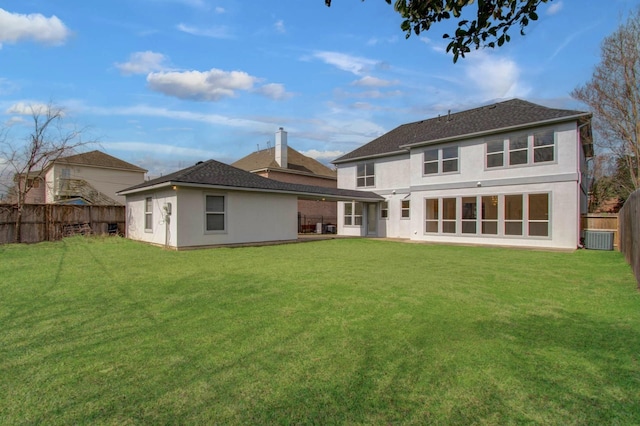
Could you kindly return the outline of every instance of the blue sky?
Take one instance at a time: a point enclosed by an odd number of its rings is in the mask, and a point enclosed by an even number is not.
[[[71,0],[0,0],[0,121],[12,138],[18,138],[32,126],[25,106],[52,102],[67,109],[65,121],[87,129],[84,136],[101,142],[93,147],[148,169],[152,177],[211,158],[229,163],[273,142],[278,127],[286,128],[290,146],[324,162],[331,161],[399,125],[514,97],[554,107],[585,109],[568,95],[573,88],[586,82],[598,61],[602,39],[614,31],[639,4],[640,0],[554,0],[539,9],[540,19],[527,27],[524,38],[513,30],[511,42],[500,48],[476,51],[454,64],[442,36],[454,23],[440,23],[426,33],[406,39],[399,27],[402,20],[384,0],[334,0],[330,9],[320,0],[112,0],[99,2]]]

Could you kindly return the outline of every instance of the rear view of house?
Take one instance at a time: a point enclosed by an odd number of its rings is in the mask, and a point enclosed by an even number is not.
[[[385,198],[379,203],[343,202],[338,205],[338,232],[343,235],[380,236],[404,238],[419,241],[575,249],[580,241],[580,218],[587,208],[587,184],[584,177],[588,158],[592,157],[591,114],[585,112],[550,108],[516,99],[400,126],[334,161],[338,170],[338,187],[370,191]]]

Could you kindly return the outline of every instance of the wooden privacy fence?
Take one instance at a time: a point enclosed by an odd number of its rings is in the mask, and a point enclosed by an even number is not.
[[[639,288],[640,286],[640,190],[637,190],[628,198],[619,213],[620,251],[624,254],[627,261],[631,266],[634,272]]]
[[[125,224],[125,206],[91,206],[40,204],[28,204],[23,207],[21,234],[21,241],[25,243],[32,243],[44,241],[54,241],[66,236],[77,234],[124,234]],[[10,204],[0,204],[0,244],[13,243],[15,239],[17,211],[17,206]]]

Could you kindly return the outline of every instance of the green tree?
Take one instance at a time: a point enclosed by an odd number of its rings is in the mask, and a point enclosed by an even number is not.
[[[614,167],[610,175],[612,184],[617,187],[613,191],[625,200],[631,192],[640,188],[640,108],[640,7],[612,34],[603,40],[601,51],[601,60],[595,68],[590,81],[572,91],[571,95],[576,99],[588,105],[593,113],[593,124],[598,136],[598,149],[612,156]]]
[[[394,4],[395,11],[399,13],[404,20],[400,26],[408,39],[413,32],[417,35],[424,31],[428,31],[433,24],[453,18],[457,19],[457,29],[452,35],[444,33],[443,38],[450,40],[446,50],[453,53],[453,61],[456,62],[473,48],[502,46],[506,42],[510,41],[509,31],[512,26],[518,26],[522,35],[526,26],[532,21],[538,19],[537,8],[542,3],[546,3],[553,0],[396,0]],[[468,10],[474,4],[476,8],[474,19],[462,19],[463,9]],[[332,0],[324,0],[327,6],[331,5]],[[390,5],[393,0],[384,0]]]

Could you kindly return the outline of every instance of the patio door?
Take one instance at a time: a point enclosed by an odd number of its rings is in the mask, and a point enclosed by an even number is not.
[[[366,212],[367,214],[366,221],[367,229],[367,233],[366,231],[367,236],[377,236],[377,211],[376,204],[372,203],[368,203]]]

